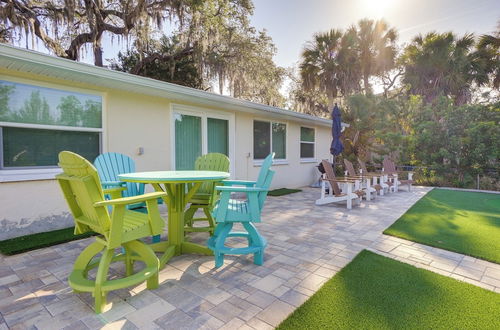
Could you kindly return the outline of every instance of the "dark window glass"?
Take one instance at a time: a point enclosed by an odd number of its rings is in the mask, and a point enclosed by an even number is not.
[[[272,126],[273,127],[272,134],[272,151],[275,152],[275,158],[278,159],[286,159],[286,125],[281,123],[273,123]]]
[[[314,129],[312,128],[301,127],[301,141],[306,142],[314,142]]]
[[[300,157],[303,158],[314,158],[314,144],[308,143],[301,143],[300,150]]]
[[[253,133],[254,145],[254,159],[263,159],[269,155],[271,151],[271,143],[270,145],[271,138],[270,133],[271,135],[270,122],[254,121],[254,129]]]
[[[314,158],[314,150],[315,132],[313,128],[301,127],[301,134],[300,141],[301,139],[300,148],[300,157],[303,158]]]
[[[3,167],[25,167],[48,166],[57,166],[59,152],[65,150],[71,151],[79,154],[91,162],[96,158],[100,151],[99,138],[100,133],[94,132],[82,132],[20,128],[8,127],[2,127],[3,145]]]

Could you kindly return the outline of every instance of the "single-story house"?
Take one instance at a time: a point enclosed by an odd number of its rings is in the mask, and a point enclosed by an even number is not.
[[[293,188],[312,184],[318,177],[316,166],[321,159],[330,158],[331,124],[330,120],[195,89],[72,61],[7,45],[0,45],[0,240],[27,234],[72,226],[73,222],[54,176],[61,171],[57,166],[57,153],[62,150],[71,150],[84,156],[92,162],[99,153],[118,152],[128,155],[134,159],[138,171],[189,169],[199,155],[211,152],[222,152],[231,159],[231,176],[236,179],[255,179],[262,159],[272,151],[276,153],[275,166],[276,174],[271,188],[286,187]]]

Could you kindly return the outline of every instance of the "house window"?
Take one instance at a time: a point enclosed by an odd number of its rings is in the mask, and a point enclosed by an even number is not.
[[[202,111],[196,112],[196,109],[180,106],[175,106],[174,111],[175,151],[175,170],[192,170],[196,159],[203,154],[210,153],[221,153],[231,158],[230,155],[230,138],[229,140],[230,131],[229,127],[230,123],[230,117],[222,114],[214,114]]]
[[[313,128],[301,127],[300,130],[300,158],[303,159],[309,159],[314,158],[315,140],[315,131]]]
[[[58,158],[58,153],[63,150],[68,150],[79,154],[91,161],[93,161],[100,151],[102,128],[102,100],[101,96],[68,91],[0,80],[0,169],[57,168]]]
[[[275,159],[286,159],[286,124],[283,123],[260,121],[255,120],[254,123],[254,130],[253,134],[254,144],[254,160],[261,160],[268,156],[271,152],[275,152]]]

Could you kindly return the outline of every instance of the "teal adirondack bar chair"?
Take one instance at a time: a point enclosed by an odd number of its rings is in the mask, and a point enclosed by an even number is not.
[[[142,195],[144,192],[144,184],[139,184],[131,182],[123,182],[118,179],[119,174],[135,172],[135,163],[130,157],[119,153],[110,152],[99,155],[95,160],[94,164],[99,174],[103,188],[110,188],[124,186],[126,189],[122,191],[122,197],[128,197]],[[126,207],[129,209],[143,207],[145,203],[137,203]]]
[[[254,254],[254,263],[262,266],[264,258],[264,250],[267,244],[265,238],[261,236],[254,224],[255,223],[261,222],[261,214],[274,173],[270,168],[275,154],[271,153],[263,162],[257,181],[247,181],[229,180],[223,181],[225,186],[218,186],[214,189],[221,192],[219,200],[213,210],[212,214],[217,224],[214,235],[209,239],[207,244],[210,249],[214,251],[215,259],[215,267],[223,266],[225,254]],[[248,246],[241,248],[233,248],[225,246],[225,242],[228,237],[245,237],[248,241]],[[231,199],[231,192],[246,193],[246,200]],[[241,223],[247,232],[231,232],[234,223]]]
[[[215,187],[219,182],[206,182],[201,185],[190,201],[191,202],[190,207],[186,211],[184,221],[185,225],[184,229],[185,233],[192,232],[209,232],[212,236],[215,228],[214,221],[211,212],[217,199],[217,195]],[[194,170],[216,171],[229,172],[230,162],[229,158],[225,155],[220,153],[210,153],[196,158]],[[198,209],[203,209],[205,217],[197,218],[193,217]],[[199,221],[208,221],[208,226],[194,226],[194,223]]]
[[[138,240],[148,236],[160,234],[163,230],[164,222],[160,215],[157,205],[157,199],[166,195],[162,191],[135,196],[105,200],[105,193],[116,197],[116,192],[124,189],[124,187],[115,187],[103,191],[96,168],[84,158],[74,153],[68,151],[64,151],[59,154],[59,166],[63,169],[63,173],[56,176],[75,222],[75,234],[93,231],[99,234],[91,244],[83,250],[76,260],[72,271],[68,278],[69,284],[76,292],[91,292],[95,300],[95,313],[101,313],[106,303],[107,292],[131,286],[147,280],[147,289],[157,288],[158,284],[159,261],[152,249],[146,244]],[[126,271],[125,277],[116,279],[108,279],[108,274],[110,263],[115,261],[125,261]],[[148,213],[135,212],[126,208],[127,205],[146,202]],[[144,263],[142,270],[134,272],[134,261],[140,261]],[[88,274],[93,268],[98,268],[95,277]],[[115,253],[116,249],[121,247],[122,253]]]
[[[94,164],[99,174],[103,188],[125,187],[125,189],[121,191],[122,197],[130,197],[144,194],[145,185],[143,183],[123,182],[118,179],[119,174],[135,172],[135,163],[129,156],[119,153],[109,152],[100,155],[95,159]],[[146,204],[142,202],[140,203],[135,203],[127,206],[128,209],[135,209],[139,211],[143,211]],[[160,234],[152,238],[153,243],[160,242]]]

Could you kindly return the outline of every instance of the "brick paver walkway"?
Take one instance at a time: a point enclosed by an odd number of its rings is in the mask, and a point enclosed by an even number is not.
[[[213,258],[193,255],[184,255],[173,259],[160,273],[160,288],[149,292],[144,285],[110,293],[107,299],[113,303],[112,309],[100,315],[93,314],[91,294],[73,294],[66,281],[75,258],[92,238],[9,257],[0,256],[0,329],[17,328],[60,329],[114,328],[173,329],[271,329],[316,291],[320,286],[354,258],[361,250],[366,249],[498,292],[500,288],[500,265],[495,264],[383,235],[382,231],[395,221],[412,205],[430,189],[417,186],[412,192],[401,192],[381,197],[348,211],[341,205],[314,206],[314,201],[319,195],[319,189],[305,188],[303,192],[280,197],[269,197],[264,212],[263,223],[257,225],[262,234],[269,239],[264,266],[254,266],[250,256],[227,256],[225,265],[215,271]],[[195,239],[203,241],[206,234],[198,234]],[[117,265],[114,270],[121,273],[121,265]]]

